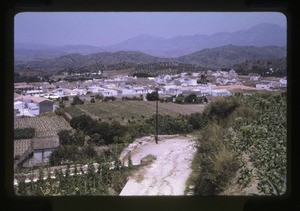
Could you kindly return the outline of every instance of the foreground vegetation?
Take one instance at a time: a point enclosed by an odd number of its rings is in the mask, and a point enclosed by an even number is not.
[[[275,190],[279,194],[284,194],[286,190],[287,158],[287,121],[286,117],[287,107],[285,94],[263,92],[250,95],[243,95],[227,97],[221,97],[205,107],[204,111],[188,114],[169,115],[163,113],[158,116],[158,122],[159,134],[187,134],[193,132],[199,133],[199,138],[197,144],[197,153],[193,162],[193,172],[187,185],[194,185],[194,195],[214,195],[219,194],[226,190],[230,184],[236,183],[243,188],[247,187],[252,181],[255,175],[259,180],[257,189],[263,194],[272,194]],[[117,120],[103,121],[102,118],[95,119],[83,112],[73,116],[69,123],[73,130],[62,128],[58,133],[60,141],[60,147],[50,155],[50,165],[57,166],[64,164],[70,165],[100,163],[99,168],[95,173],[90,166],[86,174],[78,174],[73,172],[75,176],[69,176],[68,169],[64,177],[60,171],[55,172],[55,179],[47,179],[42,181],[26,183],[22,177],[18,178],[19,182],[15,192],[22,195],[117,195],[125,184],[131,168],[125,167],[118,159],[122,149],[135,139],[144,136],[155,134],[155,127],[156,119],[152,112],[148,114],[144,106],[148,103],[154,108],[154,102],[132,101],[116,102],[99,102],[68,107],[74,109],[88,110],[90,106],[96,106],[97,110],[88,112],[98,112],[110,104],[111,113],[106,115],[118,115],[124,111],[122,115],[133,116],[133,111],[140,111],[145,113],[135,113],[135,116],[128,121]],[[128,111],[120,109],[120,102]],[[110,163],[114,163],[114,169],[109,168]],[[167,105],[183,106],[177,104],[169,103]],[[246,162],[252,162],[253,169]],[[136,118],[136,115],[144,115],[140,118]],[[250,160],[245,160],[245,156],[249,156]],[[160,103],[161,107],[167,103]],[[81,172],[80,168],[75,171]]]
[[[218,194],[225,190],[231,184],[238,184],[243,188],[250,184],[253,177],[257,176],[259,180],[257,189],[263,194],[284,194],[286,190],[287,162],[287,114],[286,97],[284,94],[259,93],[248,96],[222,98],[211,104],[205,109],[203,113],[198,115],[199,121],[197,122],[200,129],[197,147],[198,151],[193,163],[193,173],[190,179],[189,183],[195,186],[195,194],[204,195],[213,195]],[[248,169],[247,161],[253,163],[254,169]],[[245,154],[250,156],[250,161],[244,159]],[[233,181],[236,177],[238,181]]]
[[[119,100],[107,102],[101,102],[96,100],[96,103],[86,103],[83,105],[79,105],[67,107],[63,109],[73,117],[79,116],[85,114],[94,117],[103,121],[110,121],[114,120],[125,123],[135,121],[142,121],[152,116],[155,112],[155,101],[131,101],[125,100],[123,101]],[[163,115],[170,115],[175,116],[179,114],[186,115],[193,113],[202,111],[204,106],[196,104],[192,105],[184,105],[172,103],[163,103],[159,102],[159,113]]]

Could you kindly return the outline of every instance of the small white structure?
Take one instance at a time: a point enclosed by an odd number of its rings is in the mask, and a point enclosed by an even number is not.
[[[36,105],[38,104],[33,103],[29,103],[27,104],[29,113],[33,114],[34,115],[39,115],[40,111],[39,110],[39,106]]]
[[[228,73],[229,78],[236,78],[237,76],[237,74],[234,69],[231,69]]]
[[[111,89],[105,89],[99,92],[104,96],[104,97],[115,96],[119,93],[115,90]]]
[[[270,88],[270,84],[256,84],[256,88],[259,89],[263,89],[268,90]]]
[[[129,95],[133,94],[132,90],[124,88],[123,88],[117,87],[119,88],[114,88],[112,89],[117,91],[117,95]]]
[[[99,92],[105,91],[105,88],[97,86],[89,86],[87,89],[88,92],[97,93],[101,93]]]
[[[25,92],[25,95],[29,95],[34,96],[39,95],[44,93],[43,90],[29,90]]]
[[[143,87],[133,87],[132,92],[134,94],[144,94],[151,93],[153,90],[154,92],[154,90]]]
[[[279,80],[280,86],[281,87],[287,87],[287,79],[286,78],[282,78]]]
[[[230,91],[222,89],[218,90],[212,90],[211,93],[212,96],[230,96],[231,95]]]
[[[253,73],[249,73],[250,79],[251,81],[255,81],[259,80],[261,76],[259,74]]]

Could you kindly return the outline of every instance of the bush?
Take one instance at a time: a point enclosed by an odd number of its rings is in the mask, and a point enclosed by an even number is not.
[[[59,108],[55,110],[55,114],[59,116],[63,116],[64,114],[64,110],[61,108]]]
[[[154,101],[159,99],[159,95],[158,92],[154,91],[150,93],[147,93],[146,98],[148,101]]]
[[[224,147],[214,155],[212,162],[213,166],[214,166],[213,170],[214,180],[213,182],[218,190],[218,191],[222,191],[228,184],[229,180],[234,176],[236,172],[239,168],[239,164],[233,153],[226,148]]]
[[[93,147],[89,145],[86,146],[85,145],[81,151],[82,156],[87,159],[90,159],[95,157],[96,155],[97,157],[97,154]]]
[[[61,145],[60,147],[51,153],[49,157],[49,161],[50,165],[59,165],[63,162],[70,161],[76,161],[78,157],[78,152],[79,152],[76,146],[70,145],[65,146]]]
[[[209,115],[213,118],[217,119],[221,119],[221,120],[226,118],[238,107],[238,103],[233,101],[231,101],[226,98],[222,97],[215,101],[216,102],[211,103],[208,109],[209,109]]]
[[[79,96],[75,96],[73,99],[73,103],[72,101],[71,105],[79,105],[84,104],[84,101],[79,98]]]
[[[105,97],[103,101],[106,102],[111,101],[115,101],[116,99],[116,97],[112,96],[108,97]]]
[[[79,129],[83,130],[86,134],[91,134],[91,130],[92,132],[95,125],[96,125],[96,121],[91,118],[90,116],[85,115],[81,115],[79,116],[73,117],[71,121],[70,122],[70,126],[75,129]]]
[[[59,140],[61,145],[68,145],[72,144],[72,140],[71,131],[67,130],[62,130],[58,132]]]
[[[29,139],[34,138],[36,130],[35,132],[35,128],[30,127],[28,128],[18,128],[14,129],[14,138],[15,140],[20,139]]]
[[[95,97],[95,99],[99,101],[103,100],[104,96],[101,94],[97,94]]]
[[[81,130],[76,130],[73,136],[72,140],[72,144],[79,146],[83,146],[85,141],[85,135],[83,131]]]
[[[168,115],[162,116],[164,115],[158,115],[158,124],[159,134],[165,135],[166,134],[178,134],[178,133],[182,134],[191,133],[193,130],[192,126],[188,123],[187,119],[183,116],[181,116],[173,117]],[[154,115],[149,119],[145,121],[154,128],[155,128],[156,120],[156,116]]]

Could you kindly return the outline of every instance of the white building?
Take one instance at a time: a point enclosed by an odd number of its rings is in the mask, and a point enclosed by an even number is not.
[[[121,88],[114,88],[112,89],[117,91],[117,95],[129,95],[133,94],[132,90],[131,89]]]
[[[233,78],[237,77],[237,74],[234,69],[231,69],[228,73],[229,78]]]
[[[35,116],[38,115],[39,115],[40,111],[38,110],[40,110],[38,105],[35,103],[27,103],[29,113],[30,113]]]
[[[99,93],[106,90],[105,88],[97,86],[89,86],[87,89],[88,92],[97,93]]]
[[[256,88],[258,89],[262,89],[269,90],[270,86],[270,84],[256,84]]]
[[[99,92],[105,97],[115,96],[119,93],[115,90],[111,89],[105,89]]]
[[[133,87],[132,89],[132,93],[135,94],[145,94],[150,93],[154,91],[153,89],[149,89],[144,87]]]
[[[212,90],[211,93],[212,96],[230,96],[231,95],[230,91],[222,89],[218,90]]]
[[[44,93],[43,90],[29,90],[25,92],[25,95],[36,96],[37,96]]]
[[[287,79],[286,78],[282,78],[279,80],[280,86],[281,87],[287,87]]]

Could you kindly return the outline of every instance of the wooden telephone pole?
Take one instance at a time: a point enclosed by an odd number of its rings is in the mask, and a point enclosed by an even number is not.
[[[156,88],[156,130],[155,141],[157,145],[158,143],[158,97],[159,99],[158,94],[158,88]]]

